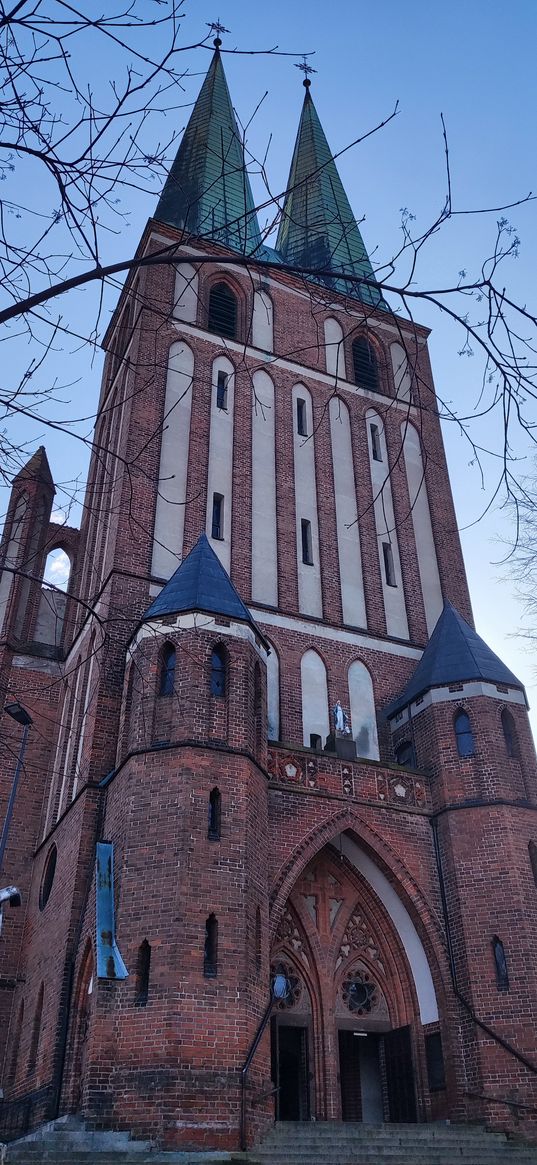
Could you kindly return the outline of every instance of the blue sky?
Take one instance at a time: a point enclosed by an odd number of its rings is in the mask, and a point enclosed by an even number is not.
[[[445,166],[440,115],[444,115],[448,135],[454,200],[458,209],[499,206],[537,189],[535,138],[537,5],[531,0],[514,0],[508,7],[497,0],[453,0],[449,5],[413,0],[365,6],[343,0],[328,5],[320,0],[273,0],[269,8],[239,0],[220,0],[217,12],[206,0],[194,0],[185,8],[184,40],[191,43],[206,33],[205,22],[219,18],[232,31],[224,37],[224,49],[278,49],[291,53],[315,52],[312,94],[330,144],[336,152],[389,116],[398,100],[399,112],[389,125],[343,156],[337,164],[351,202],[373,262],[387,260],[400,245],[400,208],[407,207],[416,217],[416,226],[426,227],[438,213],[445,196]],[[531,703],[537,704],[533,660],[513,635],[522,619],[510,579],[497,563],[504,553],[496,539],[509,534],[509,520],[496,508],[479,525],[474,525],[495,483],[496,459],[485,456],[485,491],[467,445],[452,422],[443,429],[478,630],[527,685]],[[300,75],[291,58],[225,54],[224,62],[234,103],[244,124],[262,102],[247,134],[250,148],[255,157],[265,156],[272,190],[281,191],[285,186],[303,95]],[[497,216],[459,218],[431,240],[419,269],[419,285],[434,288],[455,281],[462,267],[472,272],[492,247]],[[417,319],[432,328],[430,347],[437,391],[457,409],[471,413],[479,397],[481,366],[479,360],[458,356],[462,338],[430,305],[416,308]],[[520,257],[508,263],[503,277],[513,295],[532,304],[537,260],[536,205],[532,204],[506,212],[521,238]],[[92,417],[103,359],[99,353],[91,364],[86,351],[68,358],[59,350],[56,368],[60,383],[75,382],[62,394],[74,404],[55,406],[58,418],[70,411]],[[45,441],[56,480],[84,476],[87,460],[81,446],[34,427],[29,436]],[[129,222],[120,235],[109,236],[107,259],[132,251],[159,194],[133,196],[128,206]],[[188,58],[191,77],[185,80],[184,106],[195,98],[211,56],[201,48]],[[84,292],[64,301],[64,316],[75,326],[92,310],[93,296]],[[161,140],[186,123],[187,106],[149,124],[149,131]],[[502,436],[495,416],[479,424],[482,443],[497,451]],[[531,465],[530,445],[521,437],[514,451]],[[25,178],[20,170],[11,180],[11,192]],[[254,193],[263,194],[254,176]]]

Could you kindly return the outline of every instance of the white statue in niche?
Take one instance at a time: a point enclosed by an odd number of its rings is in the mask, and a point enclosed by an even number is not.
[[[351,728],[349,723],[349,719],[339,700],[338,700],[333,709],[333,718],[336,735],[347,736],[351,735]]]

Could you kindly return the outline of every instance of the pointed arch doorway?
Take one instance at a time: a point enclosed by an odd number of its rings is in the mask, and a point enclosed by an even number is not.
[[[333,1119],[370,1122],[416,1122],[423,1107],[421,1016],[412,971],[400,936],[379,897],[343,851],[328,844],[312,860],[297,881],[286,904],[272,947],[271,972],[285,975],[290,988],[276,1006],[272,1024],[272,1073],[276,1099],[277,1120]]]

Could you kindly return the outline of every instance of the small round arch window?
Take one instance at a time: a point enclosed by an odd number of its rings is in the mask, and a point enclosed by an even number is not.
[[[57,860],[57,847],[53,844],[48,853],[45,863],[39,894],[39,906],[40,910],[44,909],[49,899],[52,889],[55,876]]]

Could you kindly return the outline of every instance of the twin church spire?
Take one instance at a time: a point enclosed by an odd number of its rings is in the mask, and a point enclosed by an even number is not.
[[[310,94],[308,81],[280,222],[275,251],[263,246],[240,134],[234,112],[218,45],[216,49],[158,204],[155,217],[194,236],[209,238],[241,253],[320,272],[329,270],[335,274],[330,283],[338,285],[337,273],[374,280],[374,274],[357,224]],[[357,288],[341,280],[340,289],[371,303],[379,303],[380,297],[375,288],[364,285]]]

